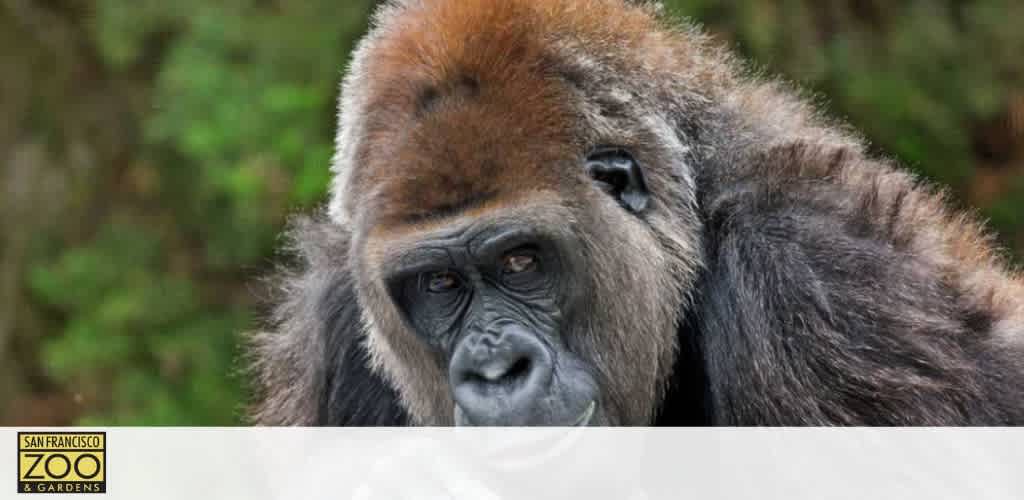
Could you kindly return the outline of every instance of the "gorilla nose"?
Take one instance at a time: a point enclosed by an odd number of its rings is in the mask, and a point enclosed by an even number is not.
[[[461,342],[454,355],[450,367],[450,378],[457,407],[456,417],[460,424],[484,425],[528,425],[535,413],[536,407],[550,386],[553,370],[552,356],[546,346],[534,335],[517,326],[503,328],[498,332],[491,332],[472,335]]]

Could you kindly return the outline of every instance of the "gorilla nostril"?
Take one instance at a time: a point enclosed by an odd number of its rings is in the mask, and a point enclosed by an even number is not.
[[[465,381],[484,386],[498,385],[505,386],[514,386],[526,380],[532,367],[532,363],[528,357],[521,357],[510,365],[499,366],[493,363],[476,370],[469,371],[465,375]]]
[[[484,376],[476,372],[468,372],[463,375],[463,381],[469,383],[478,384],[486,384],[490,381]]]
[[[509,382],[515,382],[526,379],[530,371],[532,364],[529,358],[523,357],[516,361],[503,376],[503,379]]]

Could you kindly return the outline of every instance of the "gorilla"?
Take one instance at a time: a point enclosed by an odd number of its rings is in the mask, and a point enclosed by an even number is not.
[[[822,116],[793,90],[753,74],[695,28],[669,20],[656,3],[622,0],[392,0],[379,7],[343,81],[330,201],[322,212],[293,221],[288,233],[290,262],[278,273],[268,328],[252,337],[255,423],[271,425],[1011,425],[1024,423],[1024,280],[1010,269],[979,224],[949,208],[940,191],[887,161],[867,154],[863,140]]]

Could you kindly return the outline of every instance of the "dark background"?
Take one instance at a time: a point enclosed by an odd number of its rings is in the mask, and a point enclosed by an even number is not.
[[[245,399],[239,354],[240,332],[254,327],[261,288],[257,280],[271,268],[279,231],[289,214],[314,208],[325,199],[338,82],[353,44],[365,29],[370,0],[0,0],[0,425],[105,424],[240,424]],[[675,0],[668,7],[701,22],[720,40],[757,62],[757,69],[799,83],[826,109],[863,132],[877,150],[949,188],[955,202],[987,219],[1006,247],[1020,253],[1024,245],[1024,1],[757,0]]]

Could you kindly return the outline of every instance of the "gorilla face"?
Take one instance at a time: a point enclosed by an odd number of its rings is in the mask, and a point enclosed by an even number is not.
[[[381,261],[382,277],[389,296],[406,326],[446,369],[447,381],[454,400],[454,421],[459,425],[551,425],[580,426],[604,421],[597,373],[592,364],[570,349],[567,338],[574,334],[569,321],[589,311],[584,290],[591,285],[585,277],[588,266],[581,251],[584,246],[577,234],[540,221],[486,215],[466,218],[420,235],[409,245],[398,247]],[[587,157],[584,168],[593,180],[593,189],[607,194],[626,211],[641,212],[649,200],[642,171],[627,151],[604,147]]]
[[[577,307],[565,292],[582,285],[574,274],[571,249],[580,246],[558,234],[547,234],[544,229],[516,223],[506,224],[483,220],[433,233],[403,255],[386,278],[391,295],[411,329],[448,365],[448,381],[456,403],[455,417],[458,424],[522,425],[539,424],[572,425],[587,424],[593,415],[597,397],[596,381],[579,358],[566,349],[563,339],[565,311]]]

